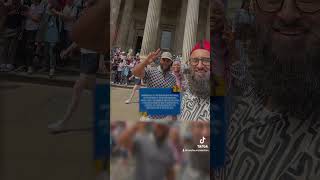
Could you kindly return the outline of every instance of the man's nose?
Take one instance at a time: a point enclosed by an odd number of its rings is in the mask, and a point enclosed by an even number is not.
[[[199,69],[203,69],[205,67],[202,61],[199,61],[196,67]]]
[[[278,17],[287,25],[289,25],[295,23],[297,19],[299,19],[301,17],[301,13],[297,7],[295,0],[284,0],[283,5],[281,9],[278,13]]]

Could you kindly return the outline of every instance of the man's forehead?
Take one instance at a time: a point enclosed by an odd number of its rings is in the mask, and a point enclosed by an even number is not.
[[[190,57],[193,58],[200,58],[204,57],[206,58],[210,58],[210,52],[204,49],[196,49],[198,50],[194,50],[191,55]]]

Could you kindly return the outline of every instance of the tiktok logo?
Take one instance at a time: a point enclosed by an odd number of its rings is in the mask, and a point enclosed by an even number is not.
[[[203,136],[200,140],[200,144],[203,144],[206,138],[204,137]]]

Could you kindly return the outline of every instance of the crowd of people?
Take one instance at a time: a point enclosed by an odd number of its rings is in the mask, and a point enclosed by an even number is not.
[[[121,84],[126,85],[130,84],[130,82],[134,81],[134,76],[132,76],[132,71],[131,73],[132,68],[136,66],[140,61],[139,53],[138,53],[134,56],[132,50],[129,50],[128,54],[127,52],[121,51],[121,48],[116,48],[112,51],[111,66],[111,82],[117,84]]]
[[[95,0],[0,0],[1,13],[4,15],[0,18],[0,72],[8,72],[12,71],[19,72],[24,71],[30,74],[34,73],[35,71],[44,72],[48,72],[50,77],[54,76],[56,71],[57,67],[65,65],[70,58],[80,59],[81,54],[85,51],[76,48],[71,39],[71,32],[73,26],[83,13]]]

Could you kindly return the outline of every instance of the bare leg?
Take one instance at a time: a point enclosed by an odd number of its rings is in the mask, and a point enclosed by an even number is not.
[[[63,118],[64,123],[65,122],[70,120],[73,114],[77,108],[79,104],[81,95],[83,91],[86,88],[92,90],[94,89],[95,85],[95,79],[96,79],[94,75],[89,75],[81,74],[79,79],[74,86],[73,90],[73,94],[71,102],[68,108],[66,113]]]
[[[95,75],[80,74],[80,77],[76,82],[73,88],[73,92],[71,102],[68,107],[66,112],[63,117],[63,119],[53,124],[49,125],[49,128],[54,129],[59,129],[63,127],[63,125],[67,123],[72,117],[74,113],[78,107],[80,100],[82,92],[87,88],[88,89],[93,90],[95,86],[95,79],[96,79]]]
[[[125,103],[127,104],[130,103],[136,92],[136,90],[139,90],[140,89],[140,85],[134,85],[133,89],[132,90],[131,94],[129,98]]]

